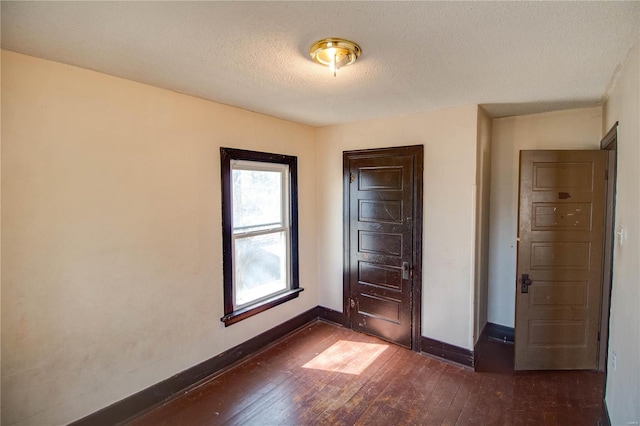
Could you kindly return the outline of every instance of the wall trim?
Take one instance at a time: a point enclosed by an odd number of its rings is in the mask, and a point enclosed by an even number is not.
[[[338,325],[342,326],[344,322],[344,316],[343,312],[338,311],[328,308],[322,306],[318,306],[318,318]]]
[[[430,355],[468,367],[474,368],[475,363],[474,356],[474,351],[443,342],[430,338],[422,336],[421,339],[421,352]]]
[[[486,333],[487,337],[492,339],[510,343],[514,343],[514,328],[496,324],[492,323],[487,323],[486,328]]]
[[[129,420],[160,405],[209,379],[214,375],[221,372],[241,360],[262,350],[302,327],[318,319],[321,309],[328,318],[322,318],[334,322],[328,317],[335,318],[334,314],[326,313],[329,309],[317,306],[281,324],[234,347],[145,389],[69,424],[75,426],[113,425]]]

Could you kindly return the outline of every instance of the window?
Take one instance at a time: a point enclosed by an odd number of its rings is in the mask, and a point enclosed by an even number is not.
[[[297,200],[297,157],[226,148],[221,148],[223,242],[224,308],[224,316],[220,319],[228,326],[277,305],[297,297],[303,289],[299,287],[298,259]]]

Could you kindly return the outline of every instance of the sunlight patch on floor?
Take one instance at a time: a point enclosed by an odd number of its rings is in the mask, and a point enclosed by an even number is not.
[[[388,345],[348,341],[340,340],[315,357],[310,361],[303,365],[303,368],[313,369],[357,375],[361,373],[381,354],[387,349]]]

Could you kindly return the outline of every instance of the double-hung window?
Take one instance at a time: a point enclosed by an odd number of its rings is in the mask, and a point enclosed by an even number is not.
[[[227,326],[296,297],[300,291],[298,274],[297,189],[297,157],[226,148],[221,148],[223,239],[224,315],[221,319]]]

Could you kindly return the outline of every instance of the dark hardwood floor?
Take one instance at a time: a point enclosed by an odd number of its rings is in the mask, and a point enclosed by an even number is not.
[[[246,361],[161,407],[131,421],[130,425],[454,425],[597,425],[604,421],[602,402],[604,373],[586,371],[513,373],[513,346],[488,340],[480,356],[478,373],[440,361],[356,332],[320,321],[304,328]]]

